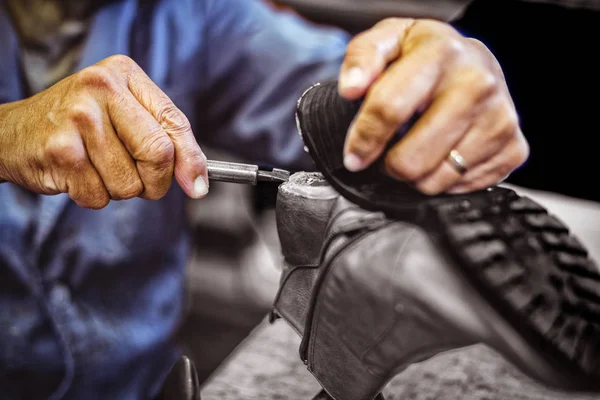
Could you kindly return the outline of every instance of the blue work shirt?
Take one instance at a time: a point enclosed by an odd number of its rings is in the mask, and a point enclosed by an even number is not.
[[[0,399],[144,399],[154,397],[178,353],[172,339],[183,315],[184,273],[188,245],[183,193],[175,184],[166,197],[159,201],[136,199],[111,203],[103,210],[95,211],[79,208],[64,195],[40,197],[9,183],[0,184]],[[321,79],[336,77],[348,37],[339,31],[312,26],[295,17],[276,12],[256,0],[122,0],[103,6],[93,17],[78,70],[114,54],[129,54],[187,115],[201,144],[233,152],[249,161],[291,168],[302,168],[309,165],[294,123],[294,106],[303,89]],[[20,67],[18,38],[0,0],[0,104],[28,97]]]

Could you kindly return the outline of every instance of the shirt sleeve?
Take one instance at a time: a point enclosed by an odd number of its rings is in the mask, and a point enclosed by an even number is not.
[[[205,84],[198,114],[200,121],[199,141],[203,144],[225,150],[250,162],[284,168],[297,169],[310,168],[312,164],[303,150],[303,143],[297,132],[295,121],[295,109],[298,98],[306,88],[319,81],[337,77],[349,38],[346,33],[331,28],[319,27],[287,12],[278,11],[258,0],[206,0],[206,20],[205,65],[203,77]]]

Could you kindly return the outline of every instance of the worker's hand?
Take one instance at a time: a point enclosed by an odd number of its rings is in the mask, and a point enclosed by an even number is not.
[[[206,160],[196,141],[187,118],[149,78],[136,63],[127,57],[118,55],[108,58],[67,78],[41,93],[21,102],[6,104],[0,108],[0,178],[15,183],[35,192],[45,194],[67,193],[79,206],[96,209],[106,206],[111,198],[117,200],[138,197],[146,199],[159,199],[167,193],[174,175],[182,189],[190,196],[196,198],[203,197],[208,191]]]
[[[487,48],[478,41],[464,37],[447,24],[431,20],[387,19],[359,35],[349,44],[339,79],[339,93],[347,99],[366,98],[350,129],[346,141],[344,162],[347,169],[354,171],[362,170],[380,156],[398,128],[405,123],[416,113],[423,114],[404,138],[388,151],[385,160],[388,173],[395,178],[413,183],[422,192],[429,194],[472,191],[494,185],[523,163],[528,156],[529,147],[519,127],[518,118],[498,62]],[[451,152],[455,157],[454,163],[449,156]]]

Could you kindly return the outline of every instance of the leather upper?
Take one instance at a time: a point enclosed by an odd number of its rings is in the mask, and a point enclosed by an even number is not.
[[[427,298],[420,298],[418,282],[421,274],[429,270],[420,268],[423,264],[443,262],[442,256],[422,229],[412,224],[388,219],[382,213],[365,211],[341,197],[319,180],[308,181],[306,174],[295,174],[289,183],[280,187],[278,201],[278,228],[284,256],[284,272],[279,293],[275,303],[275,313],[285,319],[303,338],[299,354],[327,392],[336,399],[361,400],[374,398],[391,377],[412,363],[427,358],[445,349],[469,344],[468,339],[456,340],[461,336],[448,333],[448,324],[433,319],[427,309]]]

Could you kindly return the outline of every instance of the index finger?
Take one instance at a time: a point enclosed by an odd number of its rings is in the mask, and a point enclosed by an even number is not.
[[[134,61],[124,56],[113,56],[110,64],[106,64],[110,68],[118,68],[127,79],[127,84],[130,91],[140,104],[153,116],[173,142],[175,157],[174,173],[179,184],[188,196],[196,198],[202,197],[208,192],[208,177],[206,165],[206,158],[200,148],[192,131],[190,123],[184,114],[179,110],[168,96],[158,87]]]
[[[370,29],[356,36],[348,45],[345,58],[341,67],[339,78],[339,89],[340,95],[350,100],[362,97],[373,82],[385,69],[388,63],[400,56],[402,42],[407,33],[414,24],[416,20],[396,18],[383,20]]]
[[[387,144],[399,127],[405,123],[423,106],[431,96],[437,84],[441,69],[437,53],[422,48],[409,54],[404,58],[391,66],[388,72],[371,87],[358,113],[348,131],[344,149],[344,163],[346,168],[351,171],[358,171],[365,168],[376,160],[383,152]]]

